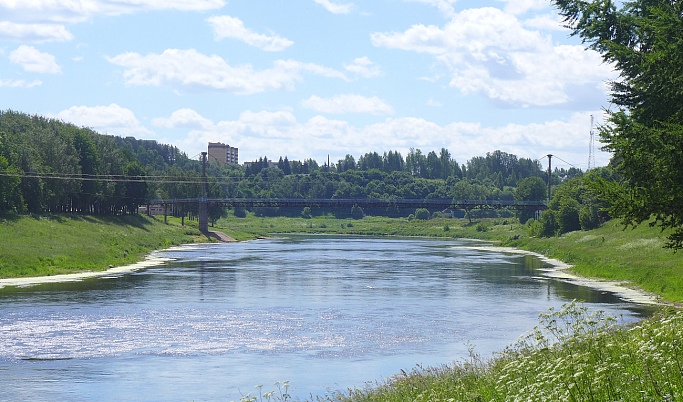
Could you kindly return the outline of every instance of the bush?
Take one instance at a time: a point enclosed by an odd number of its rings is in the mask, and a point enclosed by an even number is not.
[[[443,230],[446,232],[450,230],[450,227],[448,223],[445,223],[444,226]]]
[[[487,232],[489,229],[488,225],[482,222],[479,222],[475,227],[475,229],[479,232]]]
[[[306,219],[310,219],[311,217],[311,208],[309,207],[304,207],[301,213],[302,218]]]
[[[415,215],[415,219],[422,220],[427,220],[430,218],[430,214],[428,210],[424,208],[420,208],[416,210]]]
[[[598,208],[593,205],[589,206],[584,206],[581,210],[579,214],[579,218],[580,224],[582,230],[589,230],[594,229],[598,227],[600,223],[598,213]]]
[[[354,226],[350,221],[347,225],[348,228],[352,228]]]
[[[327,228],[326,224],[324,223],[320,223],[319,226],[319,228]]]
[[[233,211],[234,216],[238,218],[246,218],[247,214],[247,212],[245,208],[241,207],[235,207]]]
[[[411,214],[408,216],[408,220],[409,222],[415,219],[415,215]]]
[[[353,219],[362,219],[364,215],[364,213],[361,207],[355,206],[351,208],[351,215]]]

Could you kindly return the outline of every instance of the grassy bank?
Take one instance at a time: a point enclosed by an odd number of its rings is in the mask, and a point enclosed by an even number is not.
[[[324,400],[367,402],[427,401],[432,402],[473,401],[679,401],[683,399],[683,347],[680,341],[683,334],[683,312],[668,312],[640,323],[632,328],[618,327],[615,320],[596,313],[588,313],[581,304],[571,303],[559,311],[550,311],[542,316],[540,324],[527,337],[492,359],[484,361],[475,356],[465,361],[438,368],[419,368],[372,388],[351,390],[344,394],[324,398]]]
[[[104,217],[94,217],[74,215],[22,216],[13,215],[0,217],[0,278],[52,275],[85,271],[98,271],[107,269],[110,265],[119,266],[133,263],[142,259],[144,255],[153,250],[185,243],[208,241],[196,228],[186,227],[173,223],[167,225],[160,221],[142,216]]]

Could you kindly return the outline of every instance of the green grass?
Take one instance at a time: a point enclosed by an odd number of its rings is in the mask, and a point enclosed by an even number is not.
[[[208,241],[196,228],[181,226],[172,222],[168,225],[155,219],[142,216],[104,217],[94,217],[73,215],[18,216],[12,215],[0,217],[0,278],[51,275],[84,271],[96,271],[108,269],[109,265],[118,266],[129,264],[140,260],[152,250],[185,243]]]
[[[572,271],[582,276],[627,282],[646,291],[660,296],[665,300],[677,303],[683,302],[683,252],[674,253],[671,249],[664,248],[667,233],[646,224],[626,229],[618,221],[611,221],[597,229],[588,232],[582,231],[568,233],[560,237],[532,239],[522,237],[518,240],[506,242],[506,244],[537,252],[573,265]]]

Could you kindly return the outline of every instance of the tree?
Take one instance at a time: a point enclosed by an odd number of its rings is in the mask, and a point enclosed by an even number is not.
[[[609,211],[611,216],[621,218],[624,224],[634,226],[651,219],[663,229],[673,228],[667,246],[677,250],[683,248],[683,147],[683,74],[683,2],[668,0],[636,0],[620,3],[619,9],[612,1],[598,0],[553,0],[566,25],[592,49],[600,53],[605,61],[613,65],[620,73],[619,79],[611,83],[611,101],[618,109],[608,112],[608,124],[600,128],[600,135],[606,150],[613,152],[616,171],[624,177],[620,183],[598,180],[594,186],[611,205]]]
[[[514,195],[515,200],[520,201],[540,201],[546,199],[547,193],[547,188],[545,183],[540,177],[529,177],[520,181]],[[517,213],[519,220],[523,224],[534,216],[534,211],[528,210],[522,210]]]
[[[430,214],[428,210],[424,208],[418,208],[415,212],[415,219],[422,220],[427,220],[430,218]]]

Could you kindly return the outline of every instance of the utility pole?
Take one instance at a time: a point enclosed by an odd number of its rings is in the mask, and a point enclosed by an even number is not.
[[[206,162],[207,152],[201,152],[202,162],[202,197],[199,204],[199,228],[200,232],[205,233],[208,231],[208,207],[206,197]]]
[[[548,171],[548,202],[552,201],[551,200],[551,181],[552,175],[551,164],[551,160],[553,155],[549,154],[548,155],[549,164]]]

